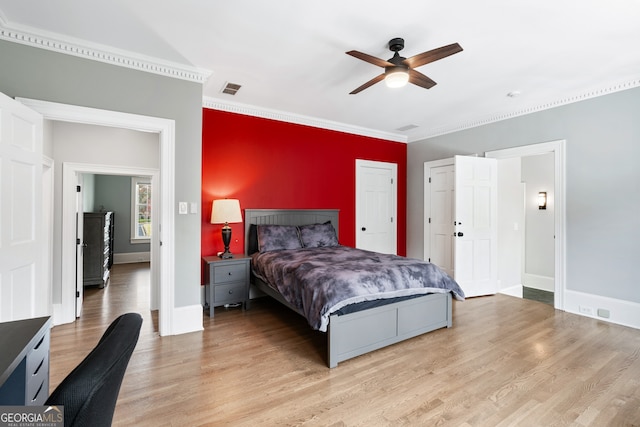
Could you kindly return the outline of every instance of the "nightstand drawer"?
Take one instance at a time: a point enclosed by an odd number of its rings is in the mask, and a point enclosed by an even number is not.
[[[222,285],[215,285],[213,294],[214,298],[214,305],[224,304],[238,302],[243,302],[247,299],[248,295],[246,295],[247,291],[247,285],[243,282],[234,283]]]
[[[216,266],[214,267],[214,271],[213,280],[215,284],[222,283],[227,283],[241,280],[245,280],[246,276],[246,265],[245,261],[240,263],[236,263],[224,265]]]

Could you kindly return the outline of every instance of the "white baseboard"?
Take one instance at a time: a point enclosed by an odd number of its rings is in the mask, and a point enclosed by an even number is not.
[[[555,291],[554,277],[544,276],[526,273],[524,273],[522,278],[524,286],[530,288],[551,292]]]
[[[564,310],[568,312],[630,327],[640,329],[640,304],[638,303],[569,290],[565,290]],[[606,310],[609,314],[608,318],[598,315],[598,310]]]
[[[114,253],[114,264],[138,263],[139,262],[150,262],[150,252],[134,252],[132,253]]]
[[[508,288],[503,289],[499,290],[499,293],[520,298],[524,297],[523,296],[523,286],[521,285],[516,285]]]
[[[75,321],[75,316],[71,319],[64,319],[64,312],[62,304],[58,304],[54,303],[52,306],[52,322],[53,326],[69,323]]]
[[[204,330],[203,329],[203,306],[199,304],[181,307],[175,307],[173,310],[172,335],[176,335]]]

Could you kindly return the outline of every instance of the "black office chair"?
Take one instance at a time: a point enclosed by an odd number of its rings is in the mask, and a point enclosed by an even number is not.
[[[123,378],[132,353],[137,343],[142,323],[142,317],[137,313],[128,313],[120,316],[112,322],[96,346],[74,370],[63,380],[48,398],[45,405],[64,405],[64,427],[73,426],[78,427],[89,426],[94,427],[111,426],[116,403]]]

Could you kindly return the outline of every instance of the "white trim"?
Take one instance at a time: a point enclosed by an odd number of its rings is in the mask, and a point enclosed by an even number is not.
[[[113,260],[114,264],[124,264],[144,262],[151,262],[151,252],[131,252],[129,253],[114,253]]]
[[[76,248],[75,235],[76,221],[75,217],[76,207],[76,194],[75,189],[76,177],[80,174],[90,173],[92,174],[129,176],[134,175],[143,175],[150,176],[152,183],[158,183],[160,178],[160,171],[155,169],[140,168],[115,165],[105,165],[65,162],[62,165],[62,252],[61,256],[62,262],[61,275],[62,285],[61,289],[63,312],[63,318],[54,320],[56,324],[74,322],[76,313],[69,310],[76,305],[74,296],[76,265],[75,254]],[[157,308],[158,293],[163,299],[165,281],[163,276],[160,281],[160,290],[155,286],[151,286],[150,292],[151,308]],[[157,277],[158,273],[157,263],[152,263],[151,271],[151,277]],[[170,313],[172,309],[161,307],[159,315],[160,320],[167,316],[162,312]],[[158,245],[157,241],[152,241],[151,248]],[[152,284],[158,283],[158,280],[151,280]]]
[[[634,88],[640,86],[640,78],[636,78],[631,80],[615,83],[608,83],[601,87],[567,96],[561,99],[550,100],[541,104],[532,105],[518,110],[491,114],[482,118],[478,118],[467,122],[461,122],[433,128],[423,134],[414,136],[409,138],[408,142],[412,142],[447,134],[481,126],[517,117],[528,114],[545,110],[613,93]]]
[[[39,298],[46,298],[47,315],[53,315],[52,295],[53,271],[53,254],[54,247],[53,242],[54,226],[53,222],[54,212],[54,189],[55,165],[53,159],[43,155],[42,162],[43,171],[42,174],[42,210],[45,215],[41,218],[43,223],[42,234],[45,247],[42,254],[43,258],[42,267],[43,280],[47,289],[45,295],[40,295]]]
[[[528,145],[524,146],[486,152],[484,157],[490,157],[500,159],[529,156],[554,152],[554,178],[555,186],[554,191],[555,255],[555,262],[554,281],[555,285],[554,296],[554,307],[560,310],[564,310],[564,302],[566,290],[566,180],[566,140],[559,140],[548,142]]]
[[[173,208],[175,197],[175,164],[175,124],[174,120],[90,108],[22,98],[17,98],[20,102],[41,113],[46,119],[140,130],[158,133],[160,142],[160,171],[146,170],[135,172],[131,169],[119,168],[129,175],[150,175],[155,178],[156,188],[160,188],[160,196],[153,199],[153,210],[160,213],[158,221],[154,222],[153,235],[158,237],[151,246],[151,256],[152,264],[157,265],[154,260],[159,259],[160,271],[152,271],[151,282],[160,284],[160,291],[155,300],[152,294],[151,308],[157,306],[159,310],[159,335],[174,335],[175,303],[175,221]],[[74,293],[68,290],[69,284],[65,285],[65,281],[75,284],[75,279],[70,280],[63,276],[63,299],[62,310],[54,306],[54,314],[62,315],[66,322],[75,321],[75,314],[70,314],[69,307],[75,307]],[[78,165],[75,169],[69,164],[67,174],[82,171],[88,165]],[[191,327],[197,331],[198,325],[194,322]],[[68,255],[72,260],[66,262],[74,262],[75,255]],[[68,244],[62,250],[69,251]],[[75,264],[70,270],[75,273]],[[109,172],[118,167],[113,165]],[[182,325],[180,330],[189,329]],[[160,223],[164,224],[160,233]],[[67,217],[69,207],[63,206],[67,211]],[[65,229],[69,229],[68,222]],[[159,249],[162,241],[162,250]]]
[[[634,328],[640,329],[640,304],[638,303],[570,290],[567,290],[565,294],[565,311],[583,316],[590,317],[609,322]],[[597,315],[599,309],[609,310],[610,318],[604,318]],[[591,316],[580,309],[590,308],[593,314]]]
[[[137,176],[131,176],[131,201],[130,205],[131,209],[130,216],[131,214],[130,233],[130,243],[133,244],[150,243],[151,238],[147,236],[143,237],[137,237],[137,224],[138,226],[137,217],[138,204],[137,193],[137,186],[140,184],[151,184],[149,177]],[[151,186],[151,199],[153,202],[153,186]],[[152,214],[152,224],[153,222],[153,212]]]
[[[515,297],[519,298],[523,298],[523,289],[522,285],[516,285],[508,288],[500,289],[498,293]]]
[[[193,67],[140,54],[63,35],[31,27],[8,22],[0,16],[0,39],[52,51],[132,69],[199,83],[204,83],[213,73],[209,70]]]
[[[199,304],[194,305],[178,307],[175,308],[175,322],[173,325],[173,334],[175,335],[199,331],[203,331],[203,306]]]
[[[212,74],[211,70],[190,66],[100,44],[23,25],[7,22],[0,13],[0,39],[109,64],[178,79],[200,83],[205,83]],[[348,125],[346,124],[251,106],[230,103],[211,98],[203,97],[203,107],[274,119],[294,123],[406,143],[421,140],[476,127],[608,94],[640,86],[640,79],[636,78],[628,81],[609,83],[602,87],[519,109],[519,110],[496,113],[466,122],[461,122],[430,129],[422,134],[410,137],[405,135]]]
[[[205,108],[229,112],[280,121],[347,133],[398,142],[407,143],[407,136],[383,131],[365,128],[338,122],[300,115],[292,113],[269,109],[238,103],[220,100],[208,97],[203,97],[203,107]]]
[[[552,277],[528,273],[524,272],[522,276],[523,285],[528,288],[532,288],[549,292],[554,292],[554,278]]]

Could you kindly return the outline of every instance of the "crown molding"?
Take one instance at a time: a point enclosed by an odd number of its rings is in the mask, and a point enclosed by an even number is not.
[[[52,51],[141,71],[152,73],[168,77],[200,83],[204,83],[212,73],[211,71],[169,61],[165,61],[155,58],[135,53],[52,33],[26,26],[8,23],[4,17],[0,14],[0,39]]]
[[[408,142],[414,142],[430,138],[473,128],[513,118],[524,115],[549,109],[581,101],[633,88],[640,87],[640,77],[632,80],[620,83],[613,84],[578,94],[536,105],[513,111],[490,115],[480,119],[434,128],[428,132],[421,135],[410,138]]]
[[[239,103],[224,101],[215,98],[207,97],[203,97],[203,107],[205,108],[229,112],[274,120],[324,129],[359,135],[369,137],[404,143],[407,143],[407,136],[351,125],[333,121],[320,119],[303,115],[258,107]]]

